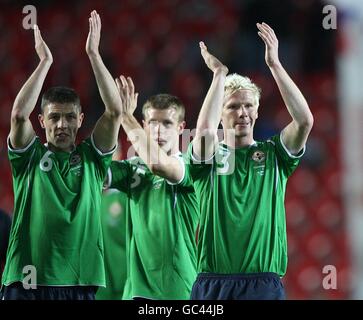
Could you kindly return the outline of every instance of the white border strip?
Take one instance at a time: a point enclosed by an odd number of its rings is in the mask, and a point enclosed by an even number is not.
[[[177,185],[181,183],[184,179],[185,175],[185,165],[184,161],[182,157],[182,153],[180,152],[177,153],[171,156],[177,159],[182,166],[182,172],[183,170],[182,176],[180,180],[174,183],[169,181],[170,180],[165,179],[168,184],[171,185]]]
[[[104,156],[109,155],[114,153],[118,145],[116,142],[116,144],[112,149],[111,151],[104,153],[98,149],[95,145],[93,137],[93,132],[91,135],[91,143],[92,145],[99,155]]]
[[[10,134],[7,138],[7,142],[8,150],[12,151],[10,152],[19,153],[23,153],[27,151],[34,143],[37,137],[36,134],[34,137],[31,141],[25,148],[19,149],[14,149],[11,147],[10,136]]]
[[[279,136],[280,142],[283,148],[290,158],[296,159],[300,158],[304,155],[306,148],[305,144],[303,148],[300,152],[299,150],[299,154],[295,156],[296,155],[291,154],[291,153],[287,148],[283,142],[282,139],[282,131]]]

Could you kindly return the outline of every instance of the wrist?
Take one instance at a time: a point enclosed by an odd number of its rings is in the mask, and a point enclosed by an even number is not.
[[[129,112],[125,111],[127,112],[122,112],[121,121],[123,123],[131,121],[135,119],[133,114]]]
[[[92,59],[97,59],[101,58],[101,57],[98,51],[93,51],[93,50],[91,51],[87,51],[87,53],[89,57],[92,61]]]
[[[40,64],[46,65],[46,66],[50,67],[53,62],[53,59],[51,58],[45,58],[40,60]]]
[[[222,66],[217,68],[216,68],[213,73],[215,77],[216,76],[226,76],[228,72],[228,68],[226,66]]]
[[[279,60],[278,61],[270,63],[268,66],[270,69],[274,70],[281,69],[282,67],[282,66]]]

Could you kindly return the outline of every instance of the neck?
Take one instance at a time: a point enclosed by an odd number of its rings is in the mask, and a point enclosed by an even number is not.
[[[224,142],[228,147],[235,148],[239,148],[249,146],[254,143],[253,134],[248,135],[244,136],[236,136],[234,132],[234,130],[225,130],[224,133]]]
[[[47,145],[48,149],[53,152],[66,152],[70,153],[76,148],[74,147],[76,146],[72,145],[65,149],[58,148],[52,144],[48,142]]]

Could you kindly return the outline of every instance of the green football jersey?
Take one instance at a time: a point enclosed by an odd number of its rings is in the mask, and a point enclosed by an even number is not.
[[[200,163],[192,156],[192,143],[189,147],[188,154],[190,165],[189,172],[192,176],[201,214],[200,228],[198,246],[198,272],[205,272],[227,274],[241,273],[274,272],[281,276],[285,274],[287,265],[287,245],[284,200],[287,180],[297,166],[304,150],[297,156],[291,155],[280,140],[280,136],[276,135],[269,140],[262,142],[257,142],[247,147],[233,149],[224,144],[220,143],[215,155],[211,160]]]
[[[99,288],[96,295],[96,300],[121,300],[123,295],[124,287],[126,279],[126,222],[127,198],[126,193],[113,189],[109,189],[104,192],[102,197],[101,216],[104,245],[105,271],[106,277],[106,288]]]
[[[21,150],[14,150],[9,146],[8,154],[12,169],[14,197],[14,213],[5,268],[2,279],[4,286],[22,280],[29,275],[26,265],[36,269],[36,285],[63,286],[89,285],[104,286],[105,280],[103,254],[103,243],[100,216],[101,199],[103,182],[112,159],[112,151],[104,155],[94,147],[92,138],[84,141],[76,147],[73,152],[51,152],[36,136],[27,147]]]
[[[127,279],[125,288],[124,299],[130,299],[140,297],[152,299],[189,299],[192,285],[196,278],[196,252],[195,235],[198,219],[196,198],[191,180],[188,180],[189,174],[185,174],[179,184],[170,184],[165,179],[151,173],[147,166],[137,156],[128,160],[111,163],[112,178],[111,186],[127,193],[129,197],[129,213],[127,217]],[[185,168],[185,164],[181,152],[177,157]]]

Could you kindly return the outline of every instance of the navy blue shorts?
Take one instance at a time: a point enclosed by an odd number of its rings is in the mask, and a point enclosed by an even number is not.
[[[230,274],[203,273],[199,274],[193,286],[191,296],[192,300],[285,300],[285,291],[279,276],[275,273],[265,272],[266,273]]]
[[[11,283],[9,286],[3,286],[1,294],[1,299],[6,300],[95,300],[95,295],[97,291],[98,287],[96,286],[39,286],[35,289],[24,289],[22,282]]]

